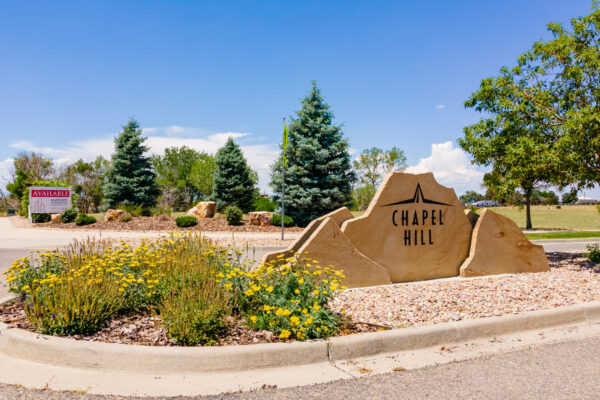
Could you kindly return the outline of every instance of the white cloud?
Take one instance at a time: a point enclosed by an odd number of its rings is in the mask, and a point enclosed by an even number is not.
[[[446,105],[442,104],[439,104],[435,106],[435,109],[440,110],[446,108]]]
[[[458,196],[469,190],[481,191],[481,187],[484,173],[479,171],[473,167],[469,161],[466,153],[459,148],[455,148],[450,140],[449,141],[444,143],[432,144],[431,149],[431,156],[419,160],[418,164],[407,168],[405,172],[416,173],[432,172],[438,182],[448,187],[453,188]]]
[[[226,132],[207,135],[205,131],[195,128],[182,127],[174,125],[167,127],[157,127],[143,128],[143,133],[148,139],[145,144],[149,147],[149,155],[162,154],[166,148],[183,146],[213,154],[224,145],[228,138],[242,139],[240,145],[249,164],[259,174],[259,187],[262,192],[270,192],[268,184],[270,180],[270,166],[280,152],[277,144],[244,144],[242,140],[251,134],[236,132]],[[12,148],[19,151],[34,151],[54,159],[56,164],[70,163],[80,158],[87,160],[93,159],[100,155],[109,158],[114,150],[114,135],[107,135],[103,137],[73,142],[60,147],[49,147],[39,146],[29,141],[13,141],[8,145]],[[8,175],[8,169],[12,164],[12,159],[8,159],[0,163],[0,180],[5,167],[4,175]]]

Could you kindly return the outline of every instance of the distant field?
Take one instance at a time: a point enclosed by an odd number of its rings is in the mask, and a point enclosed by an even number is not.
[[[600,214],[594,205],[582,205],[578,206],[563,206],[559,209],[554,206],[532,206],[531,211],[531,215],[533,228],[537,230],[550,229],[572,229],[579,230],[583,229],[600,230]],[[520,228],[525,229],[526,221],[526,215],[525,208],[511,207],[491,207],[490,209],[515,221]]]
[[[596,238],[600,237],[600,231],[556,231],[554,232],[546,232],[526,233],[527,238],[531,240],[552,239],[569,239],[592,238]]]

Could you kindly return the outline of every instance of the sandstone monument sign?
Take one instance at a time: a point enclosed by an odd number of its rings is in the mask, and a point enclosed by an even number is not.
[[[263,261],[268,263],[282,253],[286,257],[299,253],[345,271],[347,285],[352,287],[450,277],[522,272],[538,272],[548,270],[548,262],[542,247],[531,244],[513,221],[487,210],[480,216],[473,212],[464,210],[454,191],[439,184],[430,173],[416,175],[397,172],[388,174],[363,216],[354,218],[347,208],[343,208],[312,221],[288,250],[267,254]]]

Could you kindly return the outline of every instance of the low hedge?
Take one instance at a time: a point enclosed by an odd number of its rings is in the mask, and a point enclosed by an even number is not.
[[[176,223],[178,227],[182,227],[182,228],[194,226],[198,224],[197,218],[196,218],[192,216],[182,216],[177,218],[176,219]]]
[[[280,226],[281,224],[281,215],[277,214],[273,214],[271,217],[271,225]],[[285,227],[289,227],[294,226],[294,222],[292,218],[292,217],[286,215],[284,218],[284,225]]]
[[[68,223],[72,222],[76,220],[78,214],[76,210],[72,208],[70,209],[65,209],[61,215],[61,221],[64,223]]]
[[[96,218],[92,216],[90,216],[84,213],[80,213],[82,214],[79,214],[75,221],[75,224],[79,226],[93,224],[96,222]]]
[[[226,218],[229,225],[240,225],[243,216],[243,212],[239,207],[235,206],[231,206],[227,208],[226,213]]]

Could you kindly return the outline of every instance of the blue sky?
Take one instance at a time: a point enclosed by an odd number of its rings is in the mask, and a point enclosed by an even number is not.
[[[372,145],[386,149],[396,145],[405,151],[412,171],[432,170],[442,183],[455,187],[458,194],[470,188],[480,190],[481,171],[469,165],[467,156],[455,147],[464,126],[477,120],[480,116],[462,106],[465,99],[477,88],[481,79],[496,74],[501,65],[509,65],[536,40],[549,38],[545,25],[552,21],[568,23],[569,18],[590,13],[591,0],[431,1],[259,1],[225,2],[177,1],[32,2],[0,0],[0,137],[0,176],[7,177],[11,157],[20,151],[37,150],[61,162],[111,153],[112,138],[131,115],[140,121],[154,153],[168,146],[185,144],[213,153],[231,133],[242,145],[252,166],[259,171],[263,190],[268,186],[268,166],[275,156],[281,132],[281,118],[296,112],[313,79],[317,80],[339,123],[343,123],[351,148],[357,152]]]

